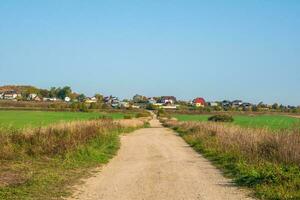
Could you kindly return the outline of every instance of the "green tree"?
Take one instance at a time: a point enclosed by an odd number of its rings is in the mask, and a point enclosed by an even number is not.
[[[98,93],[97,93],[94,95],[98,102],[103,102],[104,98],[103,95],[102,95]]]
[[[148,100],[148,98],[144,96],[136,94],[133,98],[133,102],[136,103],[146,103]]]
[[[84,94],[81,94],[77,97],[78,101],[82,102],[86,97]]]
[[[89,109],[99,109],[100,108],[100,104],[96,103],[91,103],[89,107]]]
[[[277,110],[279,107],[280,106],[276,103],[275,102],[272,106],[272,109]]]
[[[57,97],[61,99],[65,99],[64,98],[69,96],[72,92],[71,87],[67,86],[63,87],[62,89],[60,88],[58,88]]]
[[[80,109],[78,109],[82,112],[88,112],[88,108],[86,104],[84,103],[80,103]]]
[[[74,111],[78,111],[80,108],[80,103],[76,102],[73,102],[70,106],[71,110]]]
[[[252,111],[256,112],[259,111],[259,106],[254,105],[252,108]]]
[[[49,93],[49,97],[52,98],[57,97],[57,91],[56,87],[51,87]]]
[[[41,89],[39,92],[39,94],[43,97],[50,97],[50,91],[46,89]]]

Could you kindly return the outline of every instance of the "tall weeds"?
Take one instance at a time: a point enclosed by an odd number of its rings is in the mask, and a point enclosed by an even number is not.
[[[120,128],[122,127],[111,120],[106,119],[104,120],[85,121],[77,122],[71,122],[55,125],[49,127],[32,129],[18,130],[8,130],[6,129],[0,130],[0,159],[14,159],[19,158],[23,156],[46,156],[63,155],[69,151],[71,151],[88,142],[93,138],[100,137],[114,130],[122,129]]]
[[[182,137],[196,150],[200,152],[205,156],[212,160],[218,166],[235,179],[236,183],[254,189],[256,195],[262,199],[288,199],[292,200],[300,199],[300,134],[299,129],[280,131],[272,131],[265,129],[247,129],[232,125],[209,122],[190,122],[164,121],[165,126],[170,127],[179,132]]]
[[[212,137],[216,140],[215,144],[217,148],[223,151],[231,151],[235,152],[237,151],[243,155],[247,160],[252,161],[268,160],[268,161],[287,164],[296,164],[300,166],[300,134],[299,130],[274,131],[270,131],[266,129],[259,129],[241,128],[237,126],[233,126],[226,124],[203,122],[169,122],[168,126],[176,126],[187,132],[191,131],[194,134],[190,135],[199,139],[207,137]]]
[[[119,134],[133,130],[144,126],[144,122],[136,119],[129,122],[129,120],[120,120],[114,121],[110,119],[100,119],[98,120],[71,122],[44,127],[31,129],[18,130],[10,129],[0,129],[0,199],[60,199],[69,194],[67,188],[73,183],[88,173],[88,169],[107,162],[116,153],[119,146]]]

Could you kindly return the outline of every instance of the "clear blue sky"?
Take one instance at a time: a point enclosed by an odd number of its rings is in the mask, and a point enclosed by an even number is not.
[[[115,0],[86,0],[0,0],[0,85],[9,84],[29,84],[45,88],[68,85],[77,91],[91,95],[98,92],[117,95],[121,97],[130,97],[138,93],[150,96],[174,95],[182,99],[191,99],[196,96],[202,96],[208,100],[241,99],[255,103],[262,101],[268,103],[277,102],[287,104],[300,105],[300,0],[272,0],[224,1],[209,0],[205,1],[195,0],[137,0],[133,1]]]

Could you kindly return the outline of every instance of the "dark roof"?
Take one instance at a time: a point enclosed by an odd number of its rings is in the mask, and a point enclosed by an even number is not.
[[[162,96],[161,99],[164,100],[176,100],[176,97],[172,96]]]
[[[7,95],[13,94],[17,94],[17,92],[13,90],[9,90],[11,91],[5,91],[4,94]]]

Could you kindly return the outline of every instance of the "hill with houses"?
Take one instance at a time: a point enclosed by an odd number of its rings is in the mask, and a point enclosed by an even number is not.
[[[190,110],[191,111],[197,110],[212,111],[273,111],[294,112],[298,112],[300,107],[280,105],[276,103],[267,105],[262,102],[256,104],[250,103],[240,100],[228,101],[230,100],[216,101],[207,101],[201,97],[196,97],[192,100],[187,101],[179,100],[174,96],[147,97],[139,94],[134,95],[132,99],[126,100],[127,99],[121,100],[115,96],[104,96],[100,94],[96,94],[92,97],[88,97],[83,94],[79,94],[73,91],[70,86],[58,87],[52,87],[49,89],[41,89],[34,86],[26,85],[8,85],[4,86],[0,86],[0,100],[20,102],[64,102],[72,104],[73,102],[73,106],[78,107],[76,103],[81,103],[88,104],[88,107],[95,108],[111,107],[114,108],[127,108],[162,109]]]

